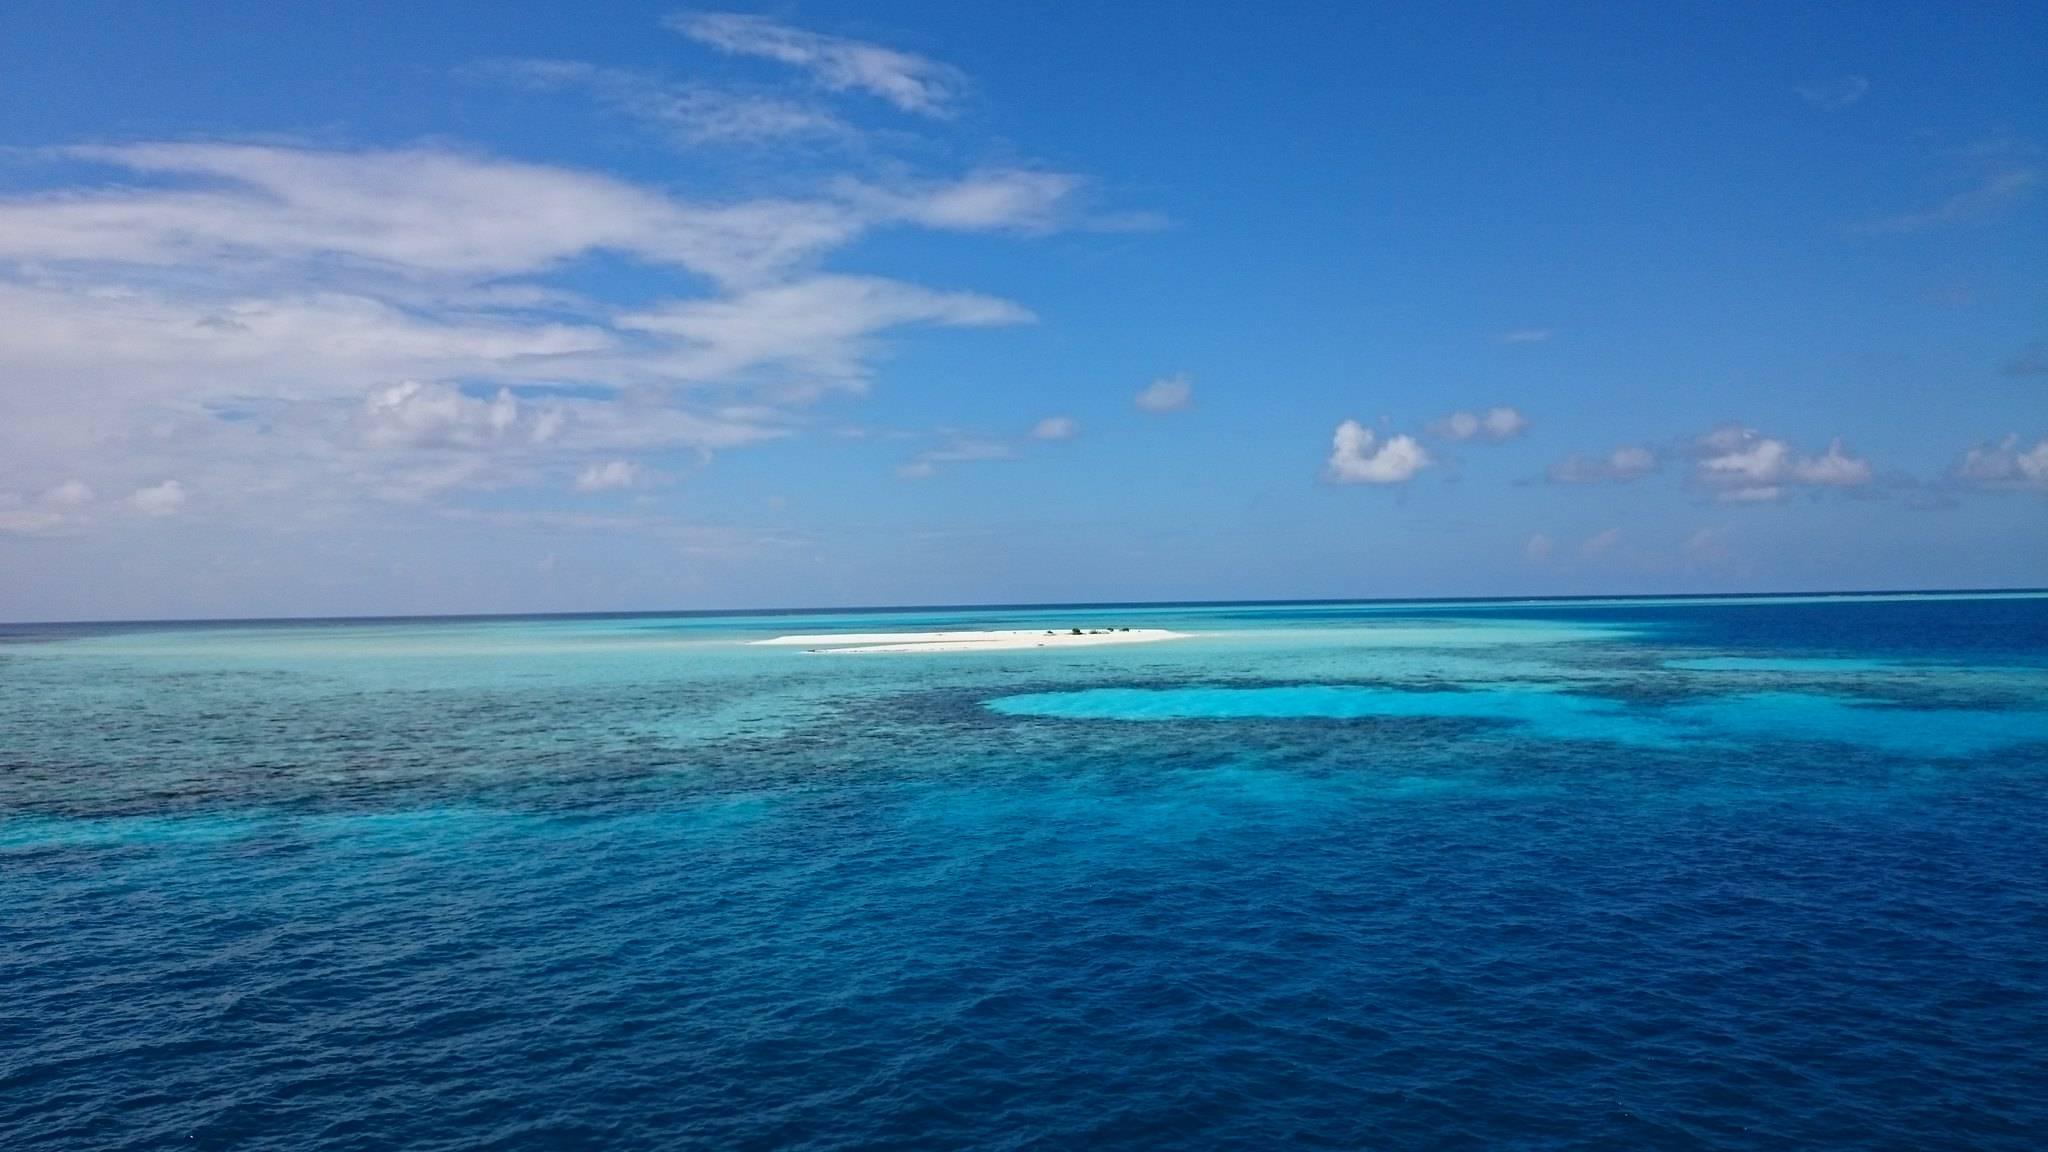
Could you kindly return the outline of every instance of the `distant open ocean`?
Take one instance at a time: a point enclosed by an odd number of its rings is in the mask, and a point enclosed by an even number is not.
[[[0,1149],[1046,1148],[2041,1149],[2048,1146],[2048,597],[2012,595],[1317,604],[155,625],[0,626]],[[782,633],[1150,626],[1198,634],[1166,643],[1066,650],[840,655],[741,644]]]

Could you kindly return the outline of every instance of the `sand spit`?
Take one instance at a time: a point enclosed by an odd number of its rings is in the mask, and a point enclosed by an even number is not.
[[[1161,629],[1077,629],[1071,627],[1052,629],[791,635],[749,642],[754,645],[803,647],[813,652],[862,654],[883,653],[1001,651],[1046,648],[1065,648],[1146,643],[1182,638],[1190,634]]]

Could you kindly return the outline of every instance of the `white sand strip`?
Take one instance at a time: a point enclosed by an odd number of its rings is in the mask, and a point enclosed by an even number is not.
[[[749,642],[754,645],[803,647],[816,652],[867,654],[874,653],[989,651],[1081,647],[1155,642],[1185,637],[1189,634],[1160,629],[1081,629],[1078,634],[1071,627],[1052,629],[791,635]]]

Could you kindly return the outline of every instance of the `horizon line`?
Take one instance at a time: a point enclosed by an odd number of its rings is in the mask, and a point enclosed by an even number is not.
[[[0,629],[166,625],[224,625],[633,618],[638,617],[704,617],[983,611],[1262,607],[1272,606],[1533,604],[1676,600],[1761,600],[1816,597],[1829,598],[1943,596],[1947,597],[2048,595],[2048,586],[1984,588],[1920,588],[1668,593],[1630,593],[1419,597],[1340,597],[981,603],[948,603],[751,608],[643,609],[469,613],[356,614],[292,616],[122,618],[0,621]]]

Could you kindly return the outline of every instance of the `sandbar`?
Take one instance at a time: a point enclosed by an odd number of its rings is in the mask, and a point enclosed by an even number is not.
[[[748,642],[754,645],[802,647],[817,653],[867,654],[880,653],[996,651],[1149,643],[1182,638],[1190,634],[1161,629],[1074,629],[1070,627],[1050,629],[789,635]]]

